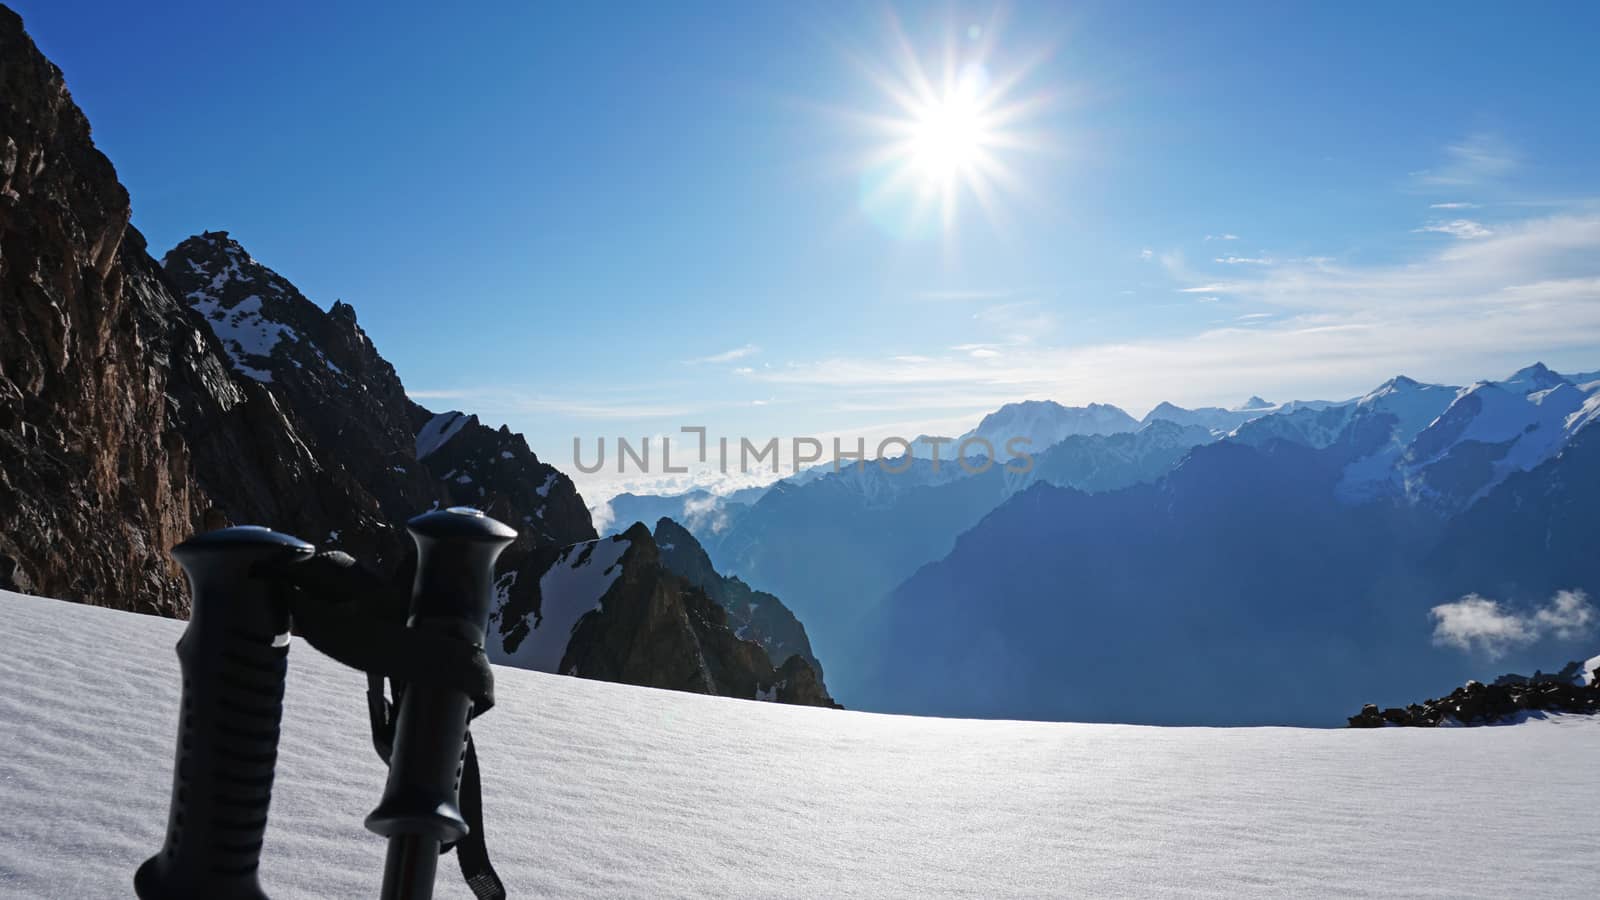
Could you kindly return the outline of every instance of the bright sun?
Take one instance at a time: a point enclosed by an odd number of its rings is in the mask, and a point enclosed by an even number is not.
[[[863,66],[894,108],[892,115],[869,117],[875,131],[884,139],[870,154],[863,169],[863,209],[873,220],[897,234],[919,236],[941,228],[947,235],[955,229],[958,210],[965,200],[975,200],[993,219],[999,190],[1018,190],[1016,174],[1007,167],[1006,157],[1039,144],[1018,129],[1041,104],[1037,98],[1019,100],[1009,96],[1030,65],[1004,78],[992,78],[985,62],[995,48],[985,29],[976,26],[952,35],[933,77],[901,33],[889,70],[863,62]]]
[[[910,142],[911,161],[925,177],[939,181],[948,179],[962,172],[977,162],[986,137],[982,117],[974,99],[963,92],[945,97],[922,110],[915,122]]]

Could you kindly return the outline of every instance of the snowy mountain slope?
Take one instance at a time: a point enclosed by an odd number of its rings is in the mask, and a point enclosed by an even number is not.
[[[1354,420],[1366,417],[1392,416],[1389,443],[1403,449],[1422,430],[1450,405],[1458,390],[1452,386],[1424,384],[1402,375],[1392,378],[1360,398],[1338,403],[1298,404],[1291,409],[1255,419],[1238,427],[1230,436],[1234,441],[1259,446],[1272,439],[1287,440],[1317,449],[1329,446],[1338,440]]]
[[[1600,415],[1600,384],[1586,375],[1565,376],[1537,362],[1500,381],[1482,381],[1465,388],[1423,383],[1399,375],[1362,397],[1345,403],[1305,405],[1253,419],[1234,430],[1227,440],[1259,447],[1273,440],[1284,440],[1320,450],[1344,442],[1350,451],[1337,491],[1342,501],[1356,504],[1383,498],[1405,498],[1451,515],[1472,504],[1513,472],[1528,471],[1558,453],[1578,430]]]
[[[1448,510],[1465,509],[1512,473],[1530,471],[1559,452],[1577,431],[1592,421],[1598,408],[1592,401],[1600,394],[1600,384],[1584,381],[1582,386],[1539,363],[1520,370],[1501,382],[1481,382],[1461,390],[1446,410],[1418,434],[1398,465],[1409,496]]]
[[[499,669],[496,708],[477,724],[491,853],[514,897],[781,897],[1242,896],[1573,897],[1589,895],[1600,852],[1591,834],[1600,772],[1590,764],[1600,720],[1568,717],[1504,728],[1339,730],[1162,728],[921,719],[748,703]],[[165,822],[178,696],[178,668],[172,649],[183,623],[31,597],[0,594],[0,804],[0,897],[127,897],[134,868],[159,847]],[[383,789],[383,768],[371,750],[363,704],[364,679],[294,642],[282,742],[263,862],[262,883],[276,899],[373,896],[381,875],[385,845],[360,825]],[[448,858],[440,866],[437,897],[471,897]]]
[[[1347,464],[1337,490],[1340,498],[1348,502],[1358,502],[1397,493],[1401,479],[1395,467],[1416,437],[1431,425],[1453,402],[1458,389],[1443,385],[1423,384],[1402,376],[1397,376],[1355,402],[1350,409],[1349,420],[1358,424],[1365,420],[1387,418],[1389,427],[1379,428],[1382,438],[1375,449]]]
[[[1146,481],[1154,481],[1173,467],[1190,448],[1213,442],[1215,433],[1201,425],[1180,425],[1169,420],[1156,419],[1144,424],[1136,431],[1105,435],[1072,436],[1041,452],[1035,452],[1033,468],[1021,473],[1004,472],[1007,497],[1038,481],[1091,492],[1111,490]]]
[[[1245,423],[1266,414],[1271,411],[1259,409],[1233,410],[1217,407],[1203,407],[1187,409],[1168,402],[1162,402],[1148,412],[1140,422],[1144,425],[1163,420],[1173,422],[1180,425],[1204,427],[1220,435],[1225,434]]]
[[[1148,412],[1140,421],[1145,425],[1158,420],[1164,420],[1187,426],[1198,426],[1209,428],[1218,438],[1250,422],[1269,416],[1284,416],[1303,411],[1315,411],[1342,404],[1331,401],[1290,401],[1278,405],[1253,395],[1246,403],[1236,408],[1206,407],[1187,409],[1168,402],[1162,402]]]

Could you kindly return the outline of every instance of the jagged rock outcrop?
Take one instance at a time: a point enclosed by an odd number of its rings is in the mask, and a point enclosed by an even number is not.
[[[1512,674],[1503,675],[1490,685],[1471,680],[1442,698],[1379,710],[1375,704],[1366,704],[1358,715],[1348,717],[1349,728],[1370,728],[1390,726],[1435,727],[1445,724],[1476,725],[1509,722],[1526,713],[1549,713],[1600,714],[1600,669],[1582,674],[1582,664],[1574,661],[1553,675],[1537,672],[1531,677]]]
[[[400,378],[362,330],[353,307],[337,300],[326,312],[305,297],[291,282],[255,259],[225,232],[207,232],[184,240],[163,258],[169,278],[215,333],[238,380],[277,397],[318,458],[337,474],[350,495],[343,506],[364,514],[307,524],[302,536],[345,549],[392,572],[412,549],[399,524],[419,511],[443,505],[475,506],[519,529],[518,541],[499,558],[500,572],[517,571],[535,548],[565,545],[595,537],[587,511],[569,478],[534,456],[523,437],[503,426],[497,431],[462,413],[435,414],[408,399]],[[293,521],[281,515],[268,521]]]
[[[412,402],[411,421],[416,461],[446,491],[450,504],[476,507],[518,529],[518,540],[502,554],[500,572],[516,570],[535,548],[568,545],[597,537],[585,503],[570,478],[542,460],[530,449],[525,437],[503,425],[498,430],[482,424],[477,416],[454,411],[435,414]]]
[[[663,565],[705,592],[725,610],[729,624],[738,638],[758,642],[772,660],[784,660],[797,655],[808,664],[820,681],[824,668],[814,654],[804,626],[781,600],[772,594],[754,589],[737,577],[718,574],[707,553],[688,530],[667,516],[658,520],[653,536]]]
[[[728,613],[706,592],[664,566],[656,540],[641,522],[620,534],[554,551],[546,549],[532,553],[532,560],[542,560],[545,568],[534,577],[537,563],[501,576],[488,649],[493,661],[537,670],[660,688],[818,706],[836,706],[812,665],[796,653],[777,668],[757,641],[740,639],[729,626]]]

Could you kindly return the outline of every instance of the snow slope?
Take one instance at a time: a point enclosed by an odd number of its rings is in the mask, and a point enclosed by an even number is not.
[[[528,616],[529,631],[514,653],[505,653],[503,641],[497,638],[489,640],[487,651],[492,662],[547,673],[557,672],[578,621],[587,613],[599,609],[601,600],[623,570],[619,560],[632,543],[619,535],[573,545],[565,549],[540,578],[541,609],[538,616]],[[491,623],[501,616],[518,573],[509,571],[497,581],[497,599],[491,614]]]
[[[1600,772],[1592,763],[1600,719],[1566,718],[1502,728],[1352,730],[1159,728],[904,718],[711,698],[501,669],[495,709],[478,725],[491,853],[515,897],[830,897],[1292,896],[1573,897],[1589,895],[1600,854],[1592,829]],[[3,897],[124,897],[135,866],[159,847],[166,809],[179,684],[173,646],[183,623],[36,598],[0,594],[0,890]],[[291,651],[286,718],[262,880],[275,899],[374,896],[382,868],[383,841],[361,828],[384,782],[366,732],[362,677],[329,662],[298,640]],[[470,898],[450,859],[444,861],[437,897]]]

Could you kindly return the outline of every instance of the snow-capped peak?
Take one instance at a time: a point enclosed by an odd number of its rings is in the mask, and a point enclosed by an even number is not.
[[[1237,408],[1242,411],[1257,410],[1264,410],[1273,408],[1276,404],[1271,403],[1256,395],[1252,395],[1245,403]]]
[[[1372,402],[1383,397],[1414,391],[1424,386],[1415,380],[1403,375],[1397,375],[1385,382],[1377,388],[1365,395],[1360,402]]]
[[[1006,455],[1005,443],[1014,438],[1022,437],[1031,440],[1030,450],[1036,452],[1074,435],[1100,435],[1135,431],[1140,423],[1117,406],[1093,402],[1083,407],[1068,407],[1051,400],[1031,400],[1007,404],[985,416],[976,428],[957,439],[957,445],[970,438],[981,438],[990,442],[998,455]]]
[[[1505,389],[1526,394],[1550,389],[1567,382],[1565,377],[1553,371],[1540,361],[1519,370],[1498,384]]]
[[[325,314],[307,299],[284,277],[256,260],[224,230],[191,235],[163,256],[164,269],[192,308],[202,316],[218,338],[235,372],[263,383],[274,382],[294,368],[303,370],[309,365],[335,376],[330,383],[345,385],[346,374],[313,338],[325,338],[319,322]],[[354,323],[353,310],[347,318]]]

